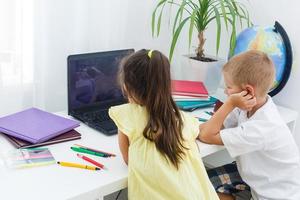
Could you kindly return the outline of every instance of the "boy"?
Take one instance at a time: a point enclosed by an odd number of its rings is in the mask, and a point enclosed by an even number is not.
[[[208,171],[211,180],[221,200],[224,199],[233,199],[239,191],[251,191],[249,194],[255,200],[300,200],[300,165],[299,152],[290,131],[280,116],[275,105],[272,100],[267,94],[274,82],[275,70],[272,62],[265,53],[252,50],[233,57],[223,68],[223,73],[226,86],[225,93],[229,96],[226,101],[212,117],[209,121],[201,125],[199,139],[206,143],[213,144],[224,145],[232,157],[235,158],[236,162],[214,169]]]

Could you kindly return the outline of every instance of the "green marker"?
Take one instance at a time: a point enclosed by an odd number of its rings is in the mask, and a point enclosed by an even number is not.
[[[213,112],[208,111],[204,111],[205,113],[211,116],[213,115]]]
[[[198,121],[203,122],[207,122],[209,120],[207,119],[206,119],[198,117]]]
[[[102,157],[109,157],[105,154],[101,153],[92,151],[78,147],[71,147],[72,150],[77,152],[84,153],[97,156]]]

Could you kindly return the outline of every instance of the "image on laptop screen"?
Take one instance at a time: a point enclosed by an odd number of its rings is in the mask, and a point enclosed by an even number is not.
[[[120,61],[125,57],[134,52],[131,48],[127,50],[121,50],[77,55],[73,55],[69,56],[68,61],[68,80],[69,110],[79,109],[84,107],[91,106],[114,104],[116,102],[124,101],[123,95],[117,80],[117,76],[119,68]]]

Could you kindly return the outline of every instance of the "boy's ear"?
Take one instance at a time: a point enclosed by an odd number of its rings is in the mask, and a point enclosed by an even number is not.
[[[244,91],[245,89],[248,93],[249,94],[252,96],[255,96],[255,90],[253,86],[248,84],[247,83],[244,87]]]

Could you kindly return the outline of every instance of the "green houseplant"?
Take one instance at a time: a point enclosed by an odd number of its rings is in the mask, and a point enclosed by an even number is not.
[[[205,57],[204,52],[205,37],[204,33],[207,28],[212,22],[216,22],[216,54],[218,54],[222,29],[222,24],[225,25],[227,32],[231,28],[230,49],[230,54],[232,54],[235,46],[236,36],[236,25],[239,23],[242,28],[244,22],[249,26],[251,23],[249,19],[249,15],[247,10],[243,4],[238,2],[235,0],[159,0],[152,14],[152,36],[159,36],[161,25],[162,15],[167,5],[170,5],[171,11],[174,5],[177,9],[173,25],[173,33],[169,56],[170,60],[172,59],[174,50],[179,36],[183,28],[187,24],[189,24],[189,32],[188,36],[189,46],[190,47],[194,30],[195,29],[197,30],[198,44],[196,51],[196,55],[191,58],[206,62],[213,61],[213,60]]]

